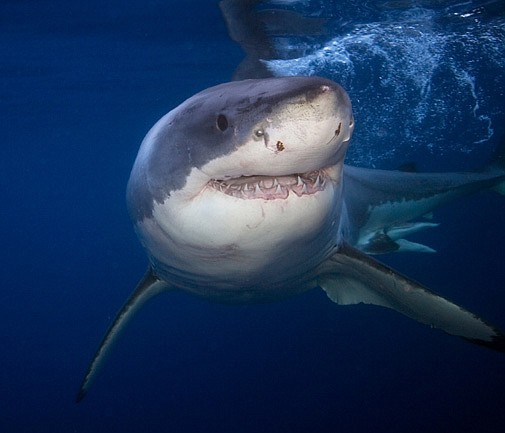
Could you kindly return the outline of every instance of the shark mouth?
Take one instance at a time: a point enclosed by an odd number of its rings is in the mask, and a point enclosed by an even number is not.
[[[261,199],[266,200],[287,199],[291,192],[298,196],[311,195],[324,190],[329,179],[323,170],[318,170],[307,173],[279,176],[243,176],[236,178],[221,180],[212,179],[209,183],[209,186],[225,194],[242,199]]]

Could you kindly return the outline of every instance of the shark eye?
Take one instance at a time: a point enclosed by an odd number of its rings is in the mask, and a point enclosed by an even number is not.
[[[263,129],[258,129],[254,131],[254,135],[258,138],[262,138],[263,137],[265,133]]]
[[[222,132],[224,132],[228,127],[229,126],[228,121],[225,115],[221,114],[217,116],[216,124],[217,128]]]

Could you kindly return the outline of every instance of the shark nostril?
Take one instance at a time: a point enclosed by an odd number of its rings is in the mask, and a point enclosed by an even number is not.
[[[307,102],[311,102],[315,100],[323,94],[325,94],[331,92],[332,88],[331,86],[325,84],[315,87],[313,87],[309,89],[305,92],[305,97]]]

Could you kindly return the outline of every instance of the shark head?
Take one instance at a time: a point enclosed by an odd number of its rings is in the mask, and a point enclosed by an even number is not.
[[[132,171],[127,190],[128,207],[140,239],[149,254],[153,268],[160,277],[177,286],[192,288],[201,286],[228,289],[235,287],[270,287],[287,279],[300,278],[325,258],[337,242],[343,162],[354,124],[349,97],[339,85],[329,80],[316,77],[286,77],[263,80],[247,80],[219,85],[198,93],[170,112],[157,122],[144,139]]]

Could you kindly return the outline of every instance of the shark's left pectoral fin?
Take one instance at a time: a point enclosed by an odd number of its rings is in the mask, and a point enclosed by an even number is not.
[[[338,304],[345,305],[362,303],[379,305],[393,309],[420,322],[442,330],[452,335],[458,336],[477,344],[486,346],[497,351],[505,352],[505,335],[498,329],[490,325],[470,312],[434,293],[418,283],[400,274],[358,250],[348,245],[342,245],[334,255],[320,266],[318,281],[318,285],[324,289],[331,300]]]
[[[80,402],[85,396],[93,379],[94,379],[99,369],[111,348],[116,341],[118,336],[133,316],[146,301],[161,292],[170,289],[168,285],[156,277],[150,268],[149,269],[137,286],[126,302],[117,314],[114,320],[106,332],[88,367],[88,369],[83,379],[76,397],[76,402]]]

